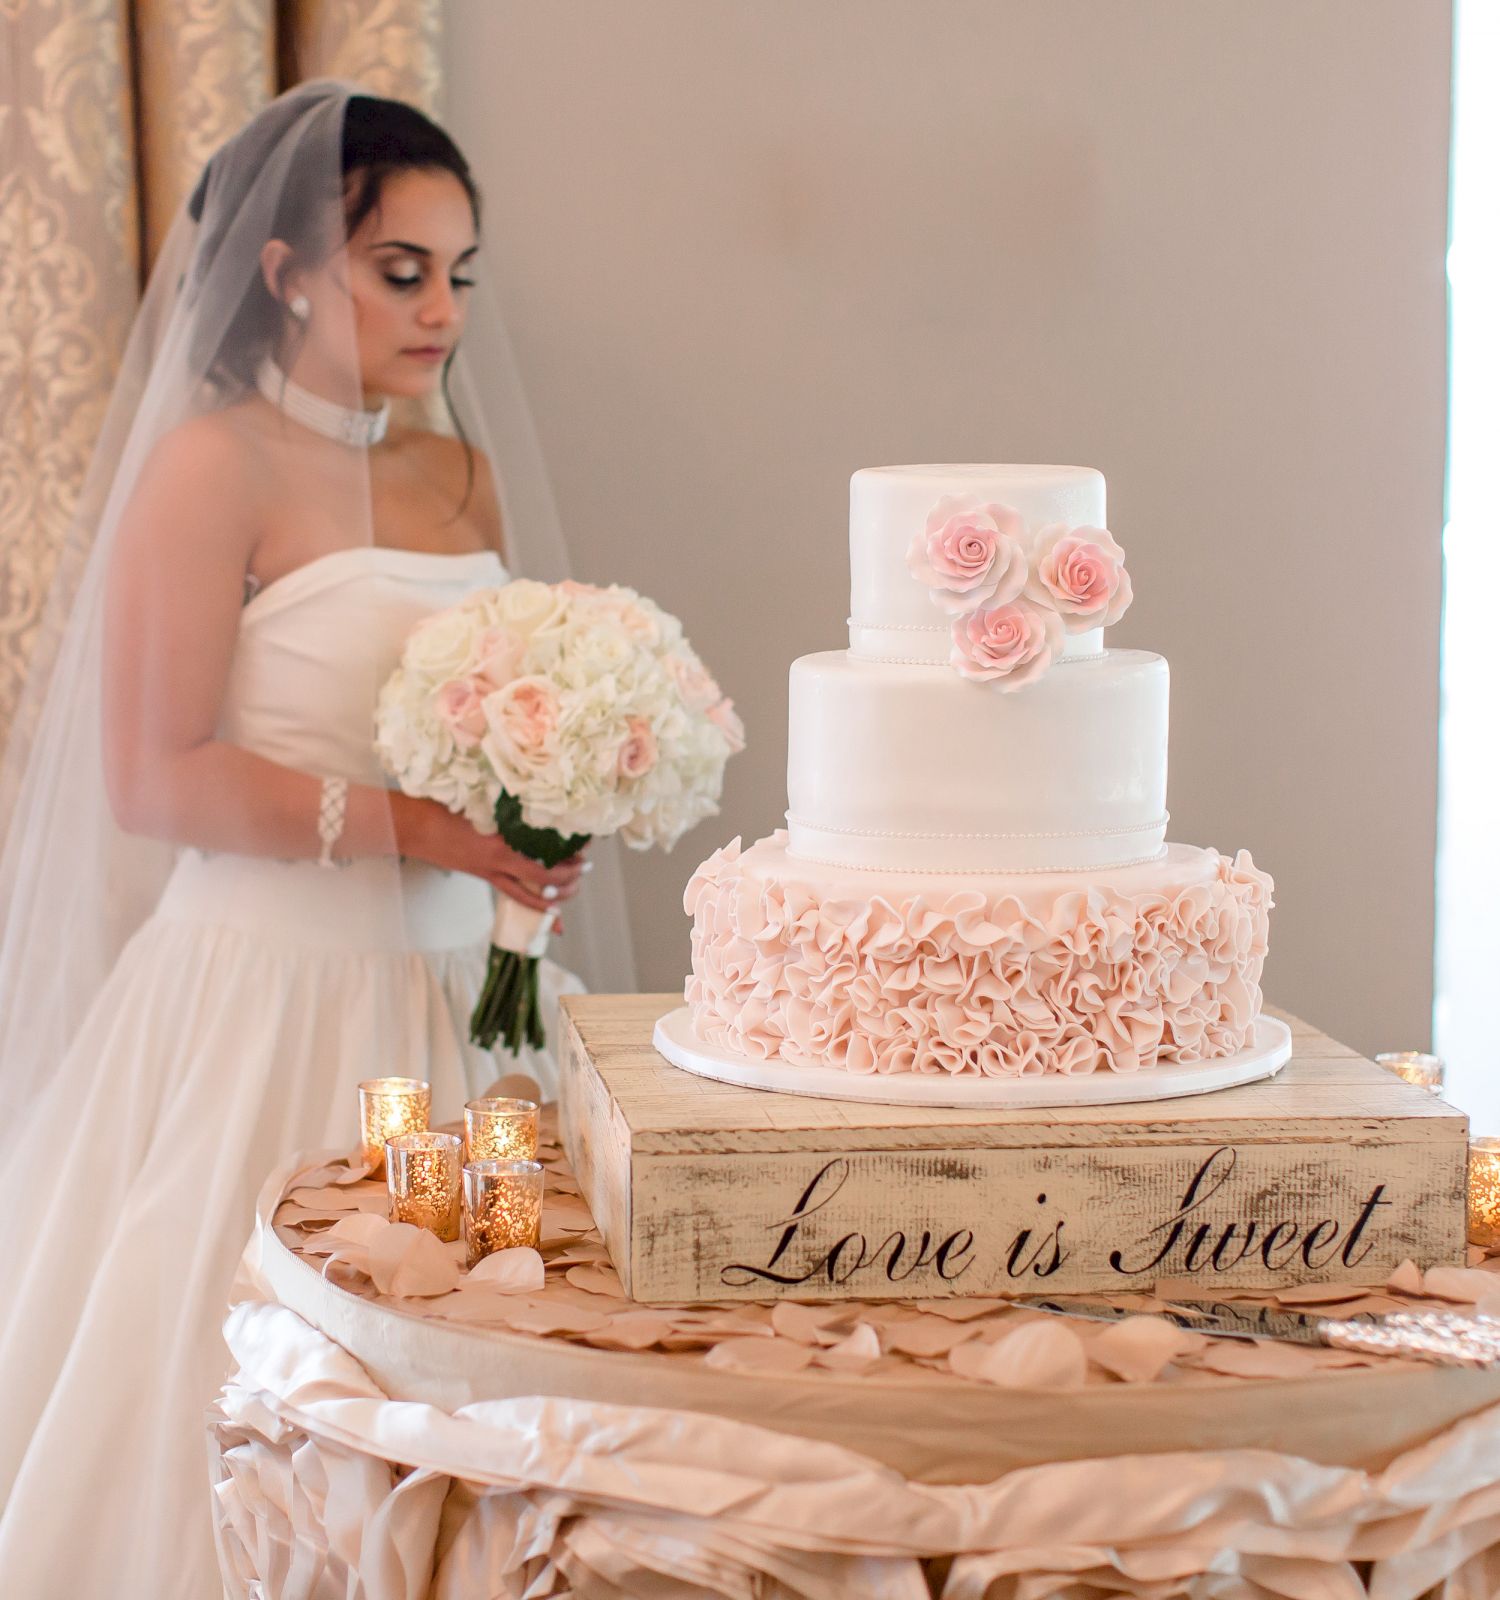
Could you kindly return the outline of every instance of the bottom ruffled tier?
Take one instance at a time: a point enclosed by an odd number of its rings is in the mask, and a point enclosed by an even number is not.
[[[760,1059],[859,1072],[1010,1075],[1134,1071],[1230,1056],[1246,1047],[1259,1012],[1273,884],[1244,851],[1231,859],[1214,850],[1170,844],[1159,861],[1104,872],[995,877],[864,872],[803,862],[787,854],[784,829],[742,851],[738,837],[704,861],[688,884],[683,903],[692,920],[692,971],[684,994],[702,1040]]]

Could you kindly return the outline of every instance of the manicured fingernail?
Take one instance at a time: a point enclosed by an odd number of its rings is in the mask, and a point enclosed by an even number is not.
[[[542,890],[542,898],[549,900],[554,900],[558,898],[559,892],[556,886],[550,885],[545,885]]]

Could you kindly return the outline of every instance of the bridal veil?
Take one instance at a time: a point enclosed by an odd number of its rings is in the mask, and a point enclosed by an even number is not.
[[[347,409],[362,409],[354,309],[338,292],[340,253],[346,250],[345,112],[358,85],[320,78],[298,85],[268,104],[213,156],[172,222],[132,329],[47,603],[40,647],[0,772],[0,1096],[12,1130],[66,1048],[117,956],[162,893],[174,854],[171,842],[128,834],[112,813],[105,780],[107,597],[118,532],[135,491],[168,437],[242,396],[287,314],[264,280],[261,252],[269,240],[282,239],[324,269],[315,326],[300,331],[318,340],[319,372],[344,390],[331,396]],[[504,250],[503,219],[495,239],[480,229],[479,268],[460,343],[426,414],[404,420],[465,437],[489,458],[500,493],[509,572],[551,581],[570,575],[550,485],[496,295],[484,272],[485,253]],[[590,851],[597,868],[574,902],[552,953],[595,990],[635,987],[621,875],[613,844],[602,840]],[[369,461],[364,448],[350,448],[338,463],[283,488],[319,516],[336,519],[342,544],[373,543]],[[400,874],[392,861],[390,917],[399,924]],[[153,576],[163,586],[191,581],[169,566]],[[233,793],[214,797],[227,808],[244,802]]]

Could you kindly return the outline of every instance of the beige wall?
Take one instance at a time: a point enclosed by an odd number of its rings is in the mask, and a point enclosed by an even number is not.
[[[461,0],[448,6],[449,120],[487,188],[489,269],[504,286],[580,575],[633,583],[677,612],[744,712],[752,748],[732,765],[723,811],[667,855],[629,860],[642,986],[675,988],[688,953],[680,890],[697,860],[738,831],[754,839],[783,813],[786,665],[795,654],[841,644],[847,599],[846,478],[859,465],[936,459],[1070,461],[1102,468],[1139,599],[1113,642],[1159,649],[1172,663],[1171,836],[1253,853],[1279,883],[1268,994],[1364,1049],[1421,1045],[1428,1037],[1443,448],[1449,19],[1441,0],[1263,0],[1235,7],[1196,0],[629,0]]]

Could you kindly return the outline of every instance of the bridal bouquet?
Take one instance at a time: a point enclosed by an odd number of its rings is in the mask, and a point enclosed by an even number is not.
[[[512,848],[551,868],[577,853],[595,835],[618,834],[630,848],[671,847],[691,826],[717,812],[726,758],[745,747],[740,719],[684,636],[680,622],[631,588],[519,579],[475,594],[417,625],[378,701],[376,745],[383,763],[407,795],[436,799],[486,833],[499,833]],[[485,985],[471,1019],[472,1040],[488,1048],[502,1035],[509,1050],[543,1045],[536,971],[557,911],[538,912],[500,895]]]

